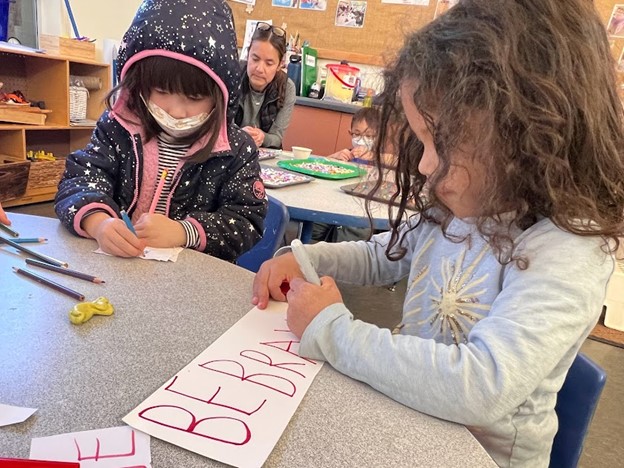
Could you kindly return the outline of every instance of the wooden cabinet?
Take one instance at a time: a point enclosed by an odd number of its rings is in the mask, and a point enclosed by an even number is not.
[[[69,153],[86,145],[93,131],[93,126],[70,126],[70,104],[69,89],[70,75],[97,77],[102,81],[102,89],[89,91],[87,102],[87,119],[97,120],[105,108],[103,100],[111,87],[110,69],[109,65],[78,58],[53,56],[45,54],[12,51],[0,49],[0,82],[4,83],[3,92],[21,91],[29,101],[44,101],[48,114],[44,125],[31,125],[0,122],[0,172],[3,165],[27,161],[26,154],[28,150],[51,152],[57,157],[57,161],[41,161],[30,163],[28,182],[25,193],[19,197],[8,200],[1,200],[4,206],[11,206],[52,200],[57,190],[57,184],[64,167],[64,159]]]
[[[327,156],[345,148],[351,148],[351,137],[348,133],[351,127],[351,121],[354,114],[300,105],[296,105],[293,110],[292,119],[285,133],[283,143],[284,150],[290,150],[293,145],[311,148],[314,155]]]

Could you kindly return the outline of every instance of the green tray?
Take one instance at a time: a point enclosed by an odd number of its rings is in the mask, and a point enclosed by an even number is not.
[[[363,176],[367,174],[366,170],[352,165],[326,159],[309,158],[305,159],[282,160],[277,163],[278,166],[289,170],[309,175],[320,178],[335,180],[339,180]],[[320,169],[315,169],[311,167],[305,167],[311,164],[316,166]],[[333,169],[341,172],[330,172]]]

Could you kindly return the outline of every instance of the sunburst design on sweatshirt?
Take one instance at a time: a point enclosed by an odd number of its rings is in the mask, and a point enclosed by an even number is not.
[[[444,259],[441,270],[442,284],[438,284],[435,279],[431,279],[434,290],[439,291],[439,295],[429,297],[431,301],[429,309],[430,314],[416,324],[420,326],[427,323],[432,327],[438,327],[438,333],[443,336],[449,333],[455,344],[467,342],[467,337],[472,325],[484,317],[484,313],[490,310],[491,305],[479,303],[479,299],[487,290],[479,286],[488,278],[488,273],[473,279],[473,272],[489,248],[485,245],[467,268],[461,269],[465,258],[465,251],[460,254],[453,263],[451,259]]]

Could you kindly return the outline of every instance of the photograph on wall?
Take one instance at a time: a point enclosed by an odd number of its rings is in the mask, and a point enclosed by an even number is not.
[[[614,37],[624,37],[624,4],[615,4],[610,19],[608,23],[607,30],[608,34]]]
[[[292,8],[297,8],[299,1],[300,0],[272,0],[272,5],[273,7]]]
[[[321,11],[326,11],[327,7],[327,0],[300,0],[299,8],[301,9]]]
[[[234,2],[241,3],[249,5],[255,6],[256,2],[256,0],[233,0]]]
[[[621,73],[623,73],[624,71],[624,47],[621,52],[617,63],[617,71]]]
[[[447,10],[456,5],[459,1],[460,0],[438,0],[434,17],[435,18],[446,12]]]
[[[336,26],[345,27],[362,28],[363,26],[366,12],[367,2],[365,1],[343,0],[339,0],[336,11],[335,24]]]
[[[247,20],[246,22],[245,33],[242,47],[240,55],[240,60],[246,60],[249,52],[249,47],[251,43],[251,39],[256,29],[258,23],[263,22],[272,25],[272,20]]]
[[[394,4],[411,5],[424,6],[428,6],[430,2],[429,0],[381,0],[381,3]]]

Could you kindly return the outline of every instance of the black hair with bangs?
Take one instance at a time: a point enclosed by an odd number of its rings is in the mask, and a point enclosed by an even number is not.
[[[175,141],[181,144],[191,144],[206,133],[212,135],[207,145],[208,152],[201,152],[202,160],[190,160],[194,162],[203,162],[211,151],[218,137],[219,130],[223,124],[225,110],[223,95],[217,83],[201,69],[191,64],[168,57],[152,56],[140,60],[130,66],[120,83],[106,97],[107,109],[112,109],[115,97],[122,88],[128,92],[127,106],[138,118],[138,122],[144,129],[146,141],[150,140],[160,133],[162,129],[150,113],[142,98],[148,99],[152,90],[156,88],[172,93],[177,93],[189,96],[204,96],[213,98],[215,106],[211,116],[196,133]]]

